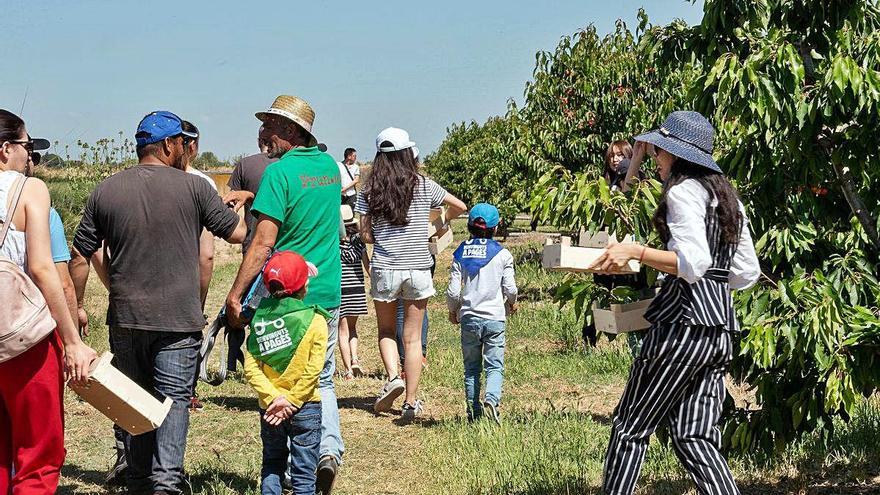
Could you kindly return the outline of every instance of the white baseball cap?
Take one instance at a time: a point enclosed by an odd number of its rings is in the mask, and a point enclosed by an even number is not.
[[[389,127],[380,132],[376,139],[376,147],[379,152],[391,152],[411,148],[415,148],[415,143],[411,141],[408,132],[402,129],[393,127]],[[391,145],[381,146],[386,142],[391,143]]]

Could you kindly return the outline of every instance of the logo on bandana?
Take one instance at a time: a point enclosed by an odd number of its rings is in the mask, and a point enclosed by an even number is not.
[[[462,254],[461,258],[477,258],[481,259],[486,257],[487,253],[487,247],[485,244],[479,245],[472,244],[470,245],[465,245]]]

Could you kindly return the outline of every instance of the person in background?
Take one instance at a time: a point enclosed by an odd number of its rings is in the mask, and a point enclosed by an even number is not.
[[[214,237],[207,229],[203,229],[199,241],[200,295],[200,300],[204,312],[205,302],[213,273],[214,261]],[[200,134],[198,128],[185,119],[182,123],[182,129],[195,137],[184,136],[184,143],[186,154],[186,172],[204,179],[216,193],[218,187],[210,177],[193,167],[192,164],[199,155],[199,142]]]
[[[344,158],[342,162],[339,162],[339,166],[342,188],[341,204],[348,205],[353,209],[356,205],[357,197],[357,189],[360,179],[360,168],[357,164],[357,151],[353,148],[346,148],[344,152]]]
[[[199,239],[203,227],[231,243],[240,243],[247,233],[244,221],[223,204],[219,196],[203,179],[185,172],[187,156],[185,138],[195,138],[193,134],[183,130],[181,118],[170,112],[157,110],[142,118],[135,135],[139,164],[119,172],[102,181],[90,195],[73,242],[74,249],[71,270],[78,296],[83,293],[89,276],[89,258],[105,244],[111,255],[107,265],[110,299],[107,317],[111,342],[120,371],[151,393],[171,398],[174,404],[160,427],[154,432],[126,436],[127,482],[129,491],[173,494],[180,493],[183,482],[183,462],[190,416],[188,411],[205,320],[199,297]]]
[[[321,395],[318,390],[319,377],[324,367],[328,335],[328,320],[332,316],[317,305],[307,305],[303,301],[308,289],[309,276],[317,275],[317,268],[306,261],[300,255],[290,251],[279,251],[272,255],[262,272],[262,280],[271,297],[262,299],[251,321],[245,356],[244,374],[247,381],[258,394],[261,417],[260,434],[263,446],[261,477],[261,494],[266,495],[281,495],[282,481],[289,460],[292,490],[295,495],[311,495],[316,493],[316,472],[320,451],[320,434],[322,420]]]
[[[0,109],[0,221],[6,230],[4,239],[0,239],[0,256],[11,261],[28,276],[43,295],[55,325],[54,331],[50,323],[43,329],[49,332],[40,341],[0,363],[0,486],[0,493],[46,495],[55,494],[65,456],[63,398],[64,375],[84,385],[88,378],[90,363],[98,354],[82,341],[65,299],[60,278],[53,262],[49,224],[50,196],[46,184],[39,179],[26,177],[35,148],[46,149],[49,143],[44,139],[34,140],[29,137],[23,119],[8,111]],[[0,334],[9,335],[11,328],[0,328]],[[0,348],[8,344],[4,339]]]
[[[346,225],[346,232],[348,237],[340,242],[342,270],[340,315],[339,328],[339,342],[340,354],[345,370],[343,377],[347,379],[363,376],[363,371],[359,362],[357,325],[358,317],[368,315],[365,287],[364,269],[369,271],[369,258],[355,220],[351,219]]]
[[[339,247],[341,219],[339,199],[341,195],[340,177],[337,164],[333,158],[318,149],[318,142],[311,130],[316,115],[306,101],[295,96],[283,95],[278,97],[267,111],[259,112],[255,115],[263,124],[262,135],[268,144],[268,157],[281,159],[266,168],[251,210],[259,215],[253,239],[226,299],[227,316],[231,324],[241,326],[241,297],[260,273],[265,262],[274,250],[295,251],[318,267],[319,274],[310,281],[310,289],[304,300],[306,304],[320,306],[330,314],[326,359],[319,383],[322,410],[321,455],[317,470],[317,490],[326,495],[331,492],[345,450],[339,424],[339,415],[333,379],[340,299],[341,275],[340,251]]]
[[[500,425],[499,409],[501,401],[504,370],[505,324],[508,315],[517,312],[517,288],[515,280],[514,262],[512,254],[492,238],[499,223],[499,214],[496,207],[487,203],[480,203],[471,208],[467,226],[472,237],[460,245],[454,253],[446,296],[450,322],[461,325],[461,341],[464,366],[464,380],[467,414],[470,422],[485,415]],[[485,365],[486,379],[485,397],[481,401],[480,390],[481,372]]]
[[[613,190],[620,189],[621,183],[625,177],[628,167],[629,161],[632,157],[633,153],[632,147],[627,140],[619,140],[611,143],[608,147],[605,154],[603,176],[608,184]]]
[[[374,411],[380,413],[389,411],[395,399],[405,392],[405,399],[402,409],[402,420],[407,423],[421,414],[423,406],[417,398],[418,387],[421,375],[421,327],[429,298],[435,294],[430,268],[432,263],[427,238],[429,214],[431,209],[447,204],[449,218],[455,218],[466,209],[464,203],[430,179],[421,174],[414,153],[415,144],[404,129],[387,128],[376,137],[377,152],[365,190],[359,197],[356,212],[361,214],[361,232],[364,240],[375,244],[371,264],[371,293],[376,309],[380,352],[388,378],[374,404]],[[406,383],[400,378],[395,337],[395,327],[397,298],[405,299],[404,336]]]
[[[655,158],[664,189],[653,219],[664,249],[651,248],[635,243],[620,243],[609,246],[592,267],[603,271],[619,269],[634,259],[669,275],[643,317],[651,323],[638,357],[634,360],[622,398],[614,411],[604,469],[603,494],[633,494],[651,435],[662,425],[666,425],[675,453],[696,484],[698,493],[735,494],[740,493],[720,448],[721,436],[718,426],[725,394],[724,379],[731,361],[737,324],[731,291],[748,287],[758,281],[761,271],[749,231],[746,213],[737,193],[712,156],[715,132],[710,122],[696,111],[677,111],[670,114],[659,129],[634,137],[639,146],[646,146],[646,154]]]
[[[61,281],[66,302],[75,323],[81,321],[80,310],[85,315],[85,311],[77,307],[76,295],[68,265],[71,258],[62,219],[54,207],[50,207],[49,214],[49,226],[52,258]],[[42,155],[35,150],[31,155],[31,159],[28,163],[26,174],[27,177],[33,177],[35,167],[39,165]],[[46,149],[50,146],[46,139],[34,139],[34,149]],[[82,327],[87,331],[81,332],[81,336],[88,336],[87,325]],[[87,314],[85,317],[87,323]]]
[[[227,184],[231,190],[223,196],[223,202],[232,205],[237,212],[243,206],[245,210],[245,220],[248,228],[246,240],[242,245],[242,257],[244,257],[252,241],[256,226],[257,220],[251,209],[259,188],[264,172],[269,165],[278,161],[278,157],[270,157],[267,152],[268,148],[267,137],[263,126],[259,127],[257,143],[261,153],[244,157],[235,163],[233,171]]]

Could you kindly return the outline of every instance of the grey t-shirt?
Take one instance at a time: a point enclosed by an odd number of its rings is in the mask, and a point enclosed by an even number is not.
[[[279,160],[275,158],[270,158],[264,153],[246,156],[236,163],[230,178],[227,184],[231,191],[248,191],[252,193],[256,196],[262,177],[268,165],[274,163]],[[247,226],[247,235],[245,240],[242,245],[243,251],[247,251],[252,239],[256,225],[256,218],[251,212],[252,201],[245,204],[245,219]]]
[[[205,325],[199,294],[199,238],[203,227],[219,237],[226,238],[234,232],[239,220],[238,215],[225,206],[217,193],[204,179],[170,167],[161,165],[139,165],[115,174],[100,183],[89,197],[82,219],[74,237],[73,245],[83,256],[90,257],[106,240],[111,256],[108,269],[110,285],[107,325],[151,331],[189,332],[200,331]]]

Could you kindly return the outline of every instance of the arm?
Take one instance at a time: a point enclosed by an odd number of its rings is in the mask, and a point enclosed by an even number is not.
[[[75,290],[67,262],[58,262],[54,265],[60,279],[67,307],[75,324],[78,322],[80,323],[79,327],[83,334],[87,336],[88,332],[87,326],[83,326],[80,321],[79,314],[79,309]]]
[[[375,240],[373,236],[372,225],[372,220],[371,215],[367,214],[361,215],[360,224],[360,232],[363,242],[370,244],[373,244]]]
[[[669,189],[667,193],[667,224],[670,230],[671,238],[667,245],[667,250],[653,249],[634,243],[621,243],[610,246],[594,265],[600,267],[604,271],[622,267],[627,261],[634,259],[664,272],[677,276],[692,284],[699,281],[711,265],[712,260],[706,236],[705,221],[705,212],[709,199],[708,192],[695,180],[687,180]]]
[[[504,254],[505,254],[502,275],[502,281],[501,285],[502,293],[505,298],[505,303],[515,312],[518,290],[515,280],[515,273],[514,262],[512,254],[505,249]]]
[[[761,275],[761,269],[750,233],[749,224],[744,207],[740,204],[740,209],[744,220],[737,248],[731,263],[729,280],[730,288],[735,290],[748,288],[755,284]]]
[[[252,242],[242,262],[235,280],[226,298],[227,317],[234,326],[241,326],[240,316],[241,308],[240,299],[251,283],[259,274],[266,261],[274,248],[281,222],[273,218],[260,214]]]
[[[250,352],[244,351],[244,375],[248,384],[256,391],[261,402],[271,404],[275,399],[284,395],[283,391],[276,387],[263,372],[258,361],[252,356]]]
[[[359,177],[357,176],[356,176],[353,181],[344,187],[342,189],[343,194],[344,193],[349,190],[354,188],[358,185],[359,181]]]
[[[100,249],[93,254],[90,259],[91,265],[99,279],[106,289],[109,290],[109,269],[108,271],[109,255],[105,241]]]
[[[461,282],[461,268],[458,262],[453,260],[450,271],[450,277],[446,293],[447,306],[449,313],[450,320],[453,324],[457,324],[459,320],[459,312],[461,308],[461,291],[462,287]]]
[[[200,237],[199,259],[200,281],[200,298],[203,311],[204,310],[206,298],[211,281],[214,263],[214,236],[204,229]]]
[[[51,314],[57,325],[57,329],[64,345],[66,370],[74,380],[84,384],[88,377],[90,363],[98,354],[83,342],[75,325],[66,301],[62,285],[51,256],[49,228],[49,193],[45,184],[40,180],[32,179],[27,181],[22,194],[26,227],[25,231],[29,271],[32,279],[45,298]]]
[[[294,407],[299,408],[311,398],[318,385],[319,376],[324,367],[328,338],[328,329],[326,320],[320,315],[316,314],[304,339],[300,346],[308,345],[308,359],[302,372],[299,377],[288,377],[290,382],[295,383],[287,395],[287,399]],[[286,375],[290,368],[283,374]]]
[[[444,224],[448,224],[467,210],[466,204],[459,199],[451,194],[447,193],[442,201],[447,207],[443,221]]]

